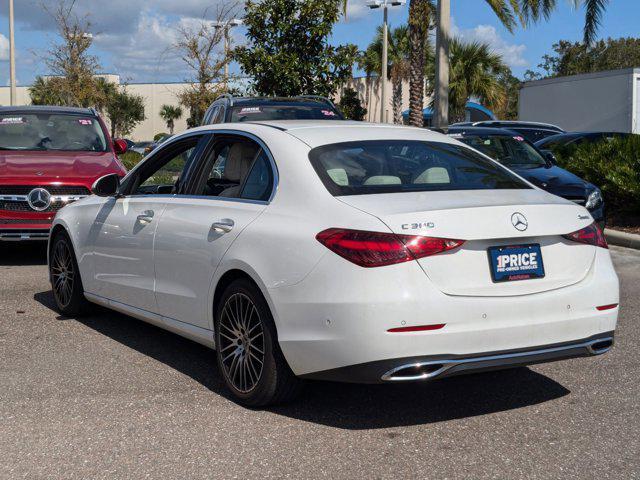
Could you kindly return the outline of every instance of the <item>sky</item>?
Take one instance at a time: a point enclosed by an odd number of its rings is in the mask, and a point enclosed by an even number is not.
[[[76,0],[78,15],[87,15],[93,25],[91,29],[94,39],[93,54],[97,56],[104,72],[117,74],[128,83],[154,82],[178,82],[188,80],[190,73],[173,47],[176,37],[176,29],[207,16],[211,18],[218,4],[230,2],[223,0]],[[576,41],[581,40],[584,21],[584,10],[575,10],[569,0],[558,0],[558,7],[551,19],[525,28],[518,27],[512,35],[499,22],[484,0],[451,0],[453,32],[466,40],[480,40],[490,44],[493,50],[501,54],[516,76],[522,78],[526,69],[536,69],[543,55],[552,51],[552,44],[561,39]],[[55,25],[45,6],[54,7],[58,0],[15,0],[17,79],[19,85],[29,85],[37,75],[48,74],[44,59],[51,43],[56,41]],[[335,26],[331,41],[335,44],[353,43],[363,50],[373,38],[376,28],[382,21],[382,10],[370,10],[365,6],[366,0],[349,0],[348,16]],[[599,31],[599,38],[630,36],[638,36],[638,20],[640,16],[640,0],[611,0]],[[0,84],[7,85],[9,80],[8,0],[0,0]],[[407,23],[408,5],[390,8],[389,20],[391,27]],[[233,29],[234,42],[239,45],[245,42],[243,26]],[[231,65],[231,73],[239,73],[238,65]],[[242,15],[241,5],[237,16]]]

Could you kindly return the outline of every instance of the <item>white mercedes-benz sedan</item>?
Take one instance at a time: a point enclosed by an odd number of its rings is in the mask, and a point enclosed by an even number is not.
[[[429,380],[464,373],[602,354],[612,347],[618,312],[619,286],[603,234],[584,207],[542,191],[493,160],[447,136],[422,129],[351,122],[280,121],[199,127],[174,137],[155,150],[120,182],[116,175],[102,177],[93,187],[94,195],[63,208],[55,218],[49,245],[50,277],[57,306],[64,315],[79,315],[94,303],[136,317],[216,349],[219,371],[238,402],[254,406],[284,401],[296,394],[303,378],[369,383]]]

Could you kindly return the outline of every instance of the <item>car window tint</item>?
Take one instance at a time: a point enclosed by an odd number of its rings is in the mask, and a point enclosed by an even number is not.
[[[158,152],[148,159],[153,163],[154,167],[147,169],[143,169],[134,189],[134,194],[174,194],[178,192],[179,186],[184,174],[186,166],[194,153],[199,139],[195,138],[174,148],[170,146],[167,152]]]
[[[0,114],[0,149],[7,150],[65,151],[77,151],[104,152],[108,151],[107,141],[98,119],[92,115],[74,114],[61,114],[42,112],[35,113],[21,112]]]
[[[206,162],[203,175],[205,179],[201,187],[197,187],[196,195],[204,196],[225,197],[231,198],[239,197],[243,186],[260,150],[259,144],[245,139],[240,140],[230,140],[221,142],[214,150],[212,154]]]
[[[313,149],[310,153],[310,159],[316,171],[327,188],[333,195],[348,195],[445,190],[512,189],[531,188],[509,171],[467,147],[453,144],[435,142],[388,140],[390,141],[371,141],[351,142],[327,145]]]
[[[254,121],[277,120],[333,120],[342,119],[341,115],[330,105],[250,105],[232,107],[231,116],[231,122],[237,122]]]
[[[525,166],[546,166],[547,162],[538,151],[520,136],[490,135],[479,135],[477,136],[465,136],[460,140],[472,147],[510,167]]]
[[[271,194],[273,179],[273,174],[270,162],[265,152],[261,150],[245,182],[242,192],[241,197],[246,199],[261,200],[268,201]]]

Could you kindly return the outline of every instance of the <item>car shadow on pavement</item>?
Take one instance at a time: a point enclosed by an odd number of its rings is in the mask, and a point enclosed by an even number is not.
[[[0,266],[17,266],[40,265],[46,265],[47,261],[47,242],[39,241],[25,241],[23,242],[0,242]]]
[[[268,408],[270,412],[291,418],[332,427],[351,430],[389,428],[433,423],[488,414],[531,406],[559,398],[571,393],[568,389],[551,379],[528,368],[516,368],[508,370],[497,371],[450,378],[428,383],[381,385],[366,385],[323,382],[308,382],[300,398],[289,404]],[[75,320],[110,338],[158,361],[192,378],[216,394],[230,398],[217,369],[214,352],[210,349],[149,324],[130,317],[96,307],[96,314],[75,319],[58,318],[62,320]],[[36,293],[34,299],[48,308],[55,309],[52,291]]]

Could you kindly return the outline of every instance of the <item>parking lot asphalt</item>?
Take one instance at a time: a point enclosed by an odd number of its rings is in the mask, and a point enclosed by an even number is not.
[[[375,386],[311,383],[297,403],[261,411],[242,408],[227,398],[211,350],[136,320],[103,310],[84,318],[62,318],[53,310],[42,245],[0,245],[0,478],[79,478],[181,478],[425,478],[445,479],[640,478],[640,251],[611,248],[621,282],[621,313],[614,350],[604,356],[448,379],[425,384]]]

